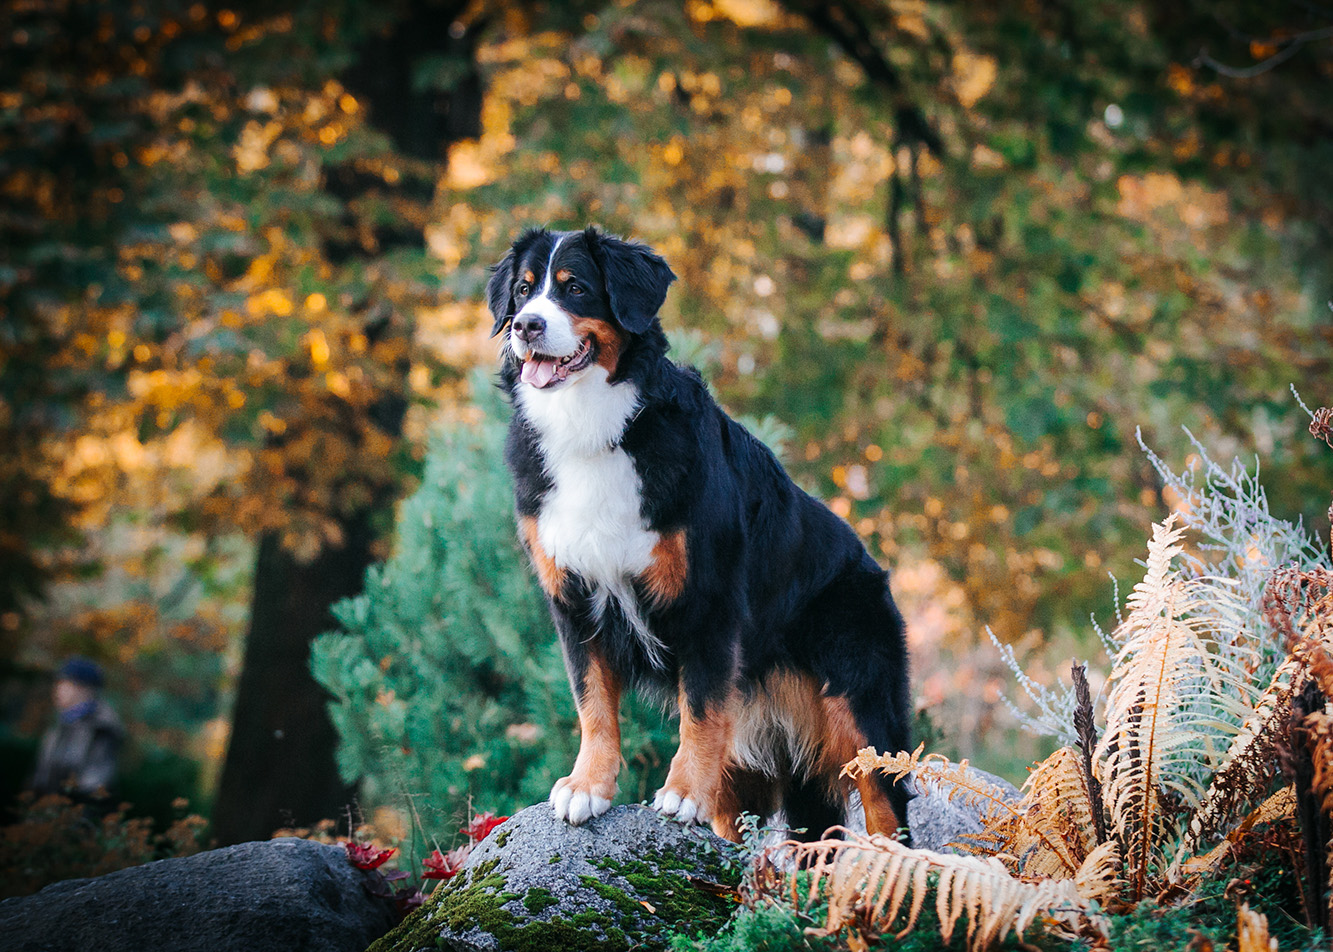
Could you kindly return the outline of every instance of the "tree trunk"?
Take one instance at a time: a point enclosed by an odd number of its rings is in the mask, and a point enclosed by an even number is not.
[[[329,609],[333,603],[360,590],[365,570],[372,561],[370,519],[363,512],[343,526],[346,543],[339,549],[327,548],[306,565],[282,547],[276,533],[265,534],[259,544],[250,623],[235,708],[230,744],[212,819],[214,835],[220,845],[270,837],[276,829],[343,817],[355,793],[341,781],[332,755],[338,739],[326,711],[327,695],[308,672],[310,640],[335,625]]]
[[[335,626],[330,606],[361,591],[365,571],[372,562],[373,527],[388,524],[384,516],[398,493],[396,484],[378,489],[375,504],[339,520],[345,541],[341,548],[325,548],[312,562],[303,563],[283,549],[276,534],[264,535],[259,544],[250,624],[235,705],[231,738],[213,813],[213,833],[221,845],[270,836],[276,828],[345,817],[355,791],[341,780],[334,759],[338,738],[327,713],[328,696],[308,672],[310,640]],[[474,54],[481,22],[465,27],[455,21],[467,5],[460,0],[439,3],[417,2],[390,31],[367,39],[341,80],[346,88],[368,106],[371,123],[388,135],[402,154],[442,162],[450,142],[479,135],[482,88]],[[406,174],[395,190],[377,178],[347,167],[327,169],[324,188],[348,206],[367,193],[393,191],[400,200],[429,202],[435,185]],[[461,65],[449,89],[422,87],[414,81],[421,58],[443,56]],[[376,229],[376,254],[425,246],[421,230],[406,223]],[[379,429],[398,437],[407,403],[402,393],[386,393],[368,412]],[[367,337],[403,331],[411,317],[395,319],[386,303],[367,307]],[[328,242],[322,251],[331,262],[372,256],[358,244]],[[399,368],[405,382],[407,362]]]

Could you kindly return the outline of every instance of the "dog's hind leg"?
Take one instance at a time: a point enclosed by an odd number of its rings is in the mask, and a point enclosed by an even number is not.
[[[884,754],[911,749],[911,709],[904,623],[889,593],[886,575],[866,557],[866,564],[845,572],[809,606],[803,617],[806,643],[822,646],[808,655],[808,666],[824,687],[825,737],[822,750],[821,774],[833,779],[861,747],[869,746]],[[907,825],[907,785],[876,774],[858,781],[869,832],[892,835]]]
[[[748,813],[758,817],[761,822],[770,817],[778,807],[778,784],[774,779],[758,771],[733,765],[726,770],[712,822],[712,829],[716,835],[734,842],[740,842],[742,838],[737,822],[742,813]]]
[[[810,842],[824,838],[825,833],[832,827],[839,826],[845,822],[846,806],[845,798],[837,793],[834,786],[821,776],[808,777],[798,774],[789,783],[783,797],[783,804],[787,827],[795,839]]]
[[[844,765],[853,759],[861,748],[870,746],[882,751],[899,749],[877,729],[872,718],[856,716],[850,699],[844,696],[826,696],[821,698],[824,713],[820,771],[828,787],[841,786],[847,790],[851,784],[837,782]],[[899,796],[895,785],[880,776],[863,776],[855,781],[864,810],[867,832],[895,835],[906,822],[906,795]]]

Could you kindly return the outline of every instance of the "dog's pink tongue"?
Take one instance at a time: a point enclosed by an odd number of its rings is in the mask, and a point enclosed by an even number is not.
[[[546,387],[554,378],[556,370],[556,362],[547,360],[533,360],[524,361],[521,371],[521,378],[523,382],[540,389]]]

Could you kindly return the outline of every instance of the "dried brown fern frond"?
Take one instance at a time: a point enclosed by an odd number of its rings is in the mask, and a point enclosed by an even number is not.
[[[1293,787],[1289,784],[1271,795],[1250,813],[1229,829],[1222,841],[1205,853],[1185,856],[1182,852],[1167,879],[1173,883],[1193,883],[1218,873],[1231,858],[1234,851],[1258,828],[1268,824],[1289,822],[1294,818],[1296,809],[1296,796]]]
[[[1291,656],[1277,668],[1250,716],[1246,719],[1212,778],[1200,804],[1191,815],[1167,878],[1174,880],[1183,865],[1207,842],[1235,825],[1239,812],[1268,794],[1279,777],[1277,766],[1279,745],[1287,724],[1291,700],[1301,689],[1309,676],[1305,660]]]
[[[1330,819],[1333,812],[1333,716],[1327,699],[1333,696],[1333,571],[1321,567],[1302,570],[1294,567],[1275,572],[1265,594],[1265,616],[1274,630],[1285,635],[1292,658],[1303,663],[1309,677],[1291,701],[1292,721],[1283,751],[1283,770],[1295,780],[1297,825],[1301,834],[1303,859],[1301,877],[1309,923],[1322,927],[1333,921],[1333,842],[1330,838]]]
[[[1276,573],[1269,599],[1270,613],[1279,612],[1284,616],[1291,646],[1292,657],[1302,662],[1324,698],[1333,698],[1333,572],[1322,569],[1299,571],[1293,569]],[[1326,708],[1309,713],[1305,720],[1314,768],[1313,791],[1325,812],[1333,813],[1333,715]]]
[[[1264,613],[1270,627],[1277,633],[1285,635],[1289,652],[1294,656],[1307,659],[1326,694],[1333,688],[1333,571],[1319,567],[1307,569],[1289,567],[1274,571],[1264,593]]]
[[[1049,876],[1062,879],[1074,877],[1097,844],[1095,822],[1084,779],[1080,753],[1074,747],[1062,747],[1034,766],[1023,786],[1024,796],[1013,815],[997,818],[988,830],[1002,842],[998,851],[1014,857],[1014,871],[1025,878]]]
[[[1216,749],[1220,739],[1227,738],[1253,709],[1246,685],[1245,659],[1234,653],[1217,651],[1208,631],[1236,614],[1230,605],[1217,608],[1218,592],[1180,574],[1172,565],[1182,552],[1183,531],[1174,512],[1164,523],[1153,526],[1144,579],[1136,585],[1128,600],[1130,611],[1116,632],[1122,646],[1108,682],[1107,725],[1094,756],[1100,765],[1110,829],[1121,846],[1134,899],[1142,898],[1148,888],[1149,869],[1164,865],[1161,853],[1177,832],[1180,816],[1176,803],[1197,810],[1204,796],[1204,780],[1221,752]],[[1197,600],[1208,599],[1205,611]]]
[[[1109,840],[1094,848],[1075,875],[1075,884],[1079,894],[1086,900],[1095,901],[1105,907],[1113,904],[1117,901],[1123,886],[1123,866],[1117,841]]]
[[[844,831],[847,840],[826,840],[805,844],[790,842],[777,847],[800,867],[809,868],[809,887],[801,891],[794,873],[788,880],[789,897],[808,910],[822,898],[829,904],[824,926],[809,932],[826,937],[849,927],[861,934],[885,934],[900,922],[896,937],[904,936],[916,927],[934,876],[935,906],[943,942],[949,942],[961,917],[966,913],[968,949],[978,952],[1000,943],[1012,931],[1020,937],[1038,916],[1067,934],[1104,938],[1105,930],[1072,881],[1047,879],[1030,882],[1013,877],[999,860],[911,849],[882,836],[858,837]]]
[[[1309,737],[1314,770],[1312,790],[1326,813],[1333,813],[1333,714],[1326,711],[1310,713],[1305,719],[1304,725]]]
[[[901,779],[924,764],[934,762],[942,764],[950,764],[947,758],[937,754],[924,754],[924,744],[920,744],[913,752],[901,751],[890,754],[881,754],[873,747],[861,748],[854,759],[845,764],[842,771],[842,776],[854,779],[860,779],[879,771],[895,779]]]
[[[912,774],[920,784],[936,786],[950,802],[960,801],[979,817],[985,831],[970,835],[954,844],[969,851],[989,855],[1026,853],[1040,846],[1044,867],[1051,867],[1050,857],[1062,878],[1073,877],[1087,851],[1073,854],[1064,842],[1065,829],[1044,821],[1054,813],[1029,804],[1030,797],[1017,803],[1011,801],[1005,790],[971,771],[966,760],[955,763],[938,754],[922,755],[923,746],[911,753],[879,754],[872,748],[864,748],[843,769],[843,775],[856,779],[877,770],[896,780]],[[1046,875],[1029,873],[1024,869],[1024,875]]]

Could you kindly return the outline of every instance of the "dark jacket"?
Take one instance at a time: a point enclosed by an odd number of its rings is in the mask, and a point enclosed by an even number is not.
[[[99,791],[110,788],[115,778],[117,757],[125,733],[116,713],[103,701],[98,698],[83,709],[65,712],[57,723],[43,737],[31,788],[40,793],[71,792],[82,797],[96,797]]]

